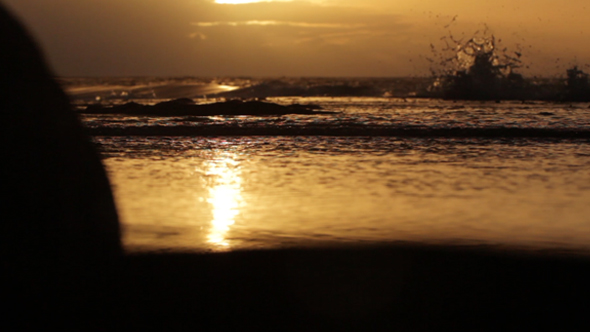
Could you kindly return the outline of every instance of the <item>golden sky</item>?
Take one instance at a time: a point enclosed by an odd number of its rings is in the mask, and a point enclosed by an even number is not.
[[[567,66],[590,64],[590,3],[586,0],[551,1],[547,0],[303,0],[281,1],[215,0],[2,0],[5,4],[20,16],[43,46],[56,72],[65,76],[127,76],[131,75],[244,76],[394,76],[427,75],[429,65],[424,58],[430,55],[430,44],[442,47],[440,38],[451,32],[455,37],[470,36],[485,24],[506,47],[523,51],[525,63],[529,68],[520,71],[536,75],[550,75],[563,72]]]

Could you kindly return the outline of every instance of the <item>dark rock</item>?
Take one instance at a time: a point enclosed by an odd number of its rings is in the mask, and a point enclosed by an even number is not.
[[[295,104],[287,106],[255,100],[253,101],[231,100],[230,101],[195,105],[187,100],[180,99],[163,102],[153,105],[143,105],[132,102],[127,104],[105,107],[93,105],[86,108],[82,113],[91,114],[115,114],[138,115],[165,116],[200,116],[223,115],[275,115],[298,114],[333,114],[336,112],[322,111],[315,111],[321,108],[317,105],[305,105]]]
[[[272,80],[248,87],[226,92],[222,92],[217,94],[211,95],[211,97],[240,98],[255,98],[278,97],[301,97],[324,96],[340,97],[347,96],[382,96],[384,92],[380,89],[369,84],[358,85],[342,84],[328,84],[308,85],[309,82],[289,83],[278,80]]]

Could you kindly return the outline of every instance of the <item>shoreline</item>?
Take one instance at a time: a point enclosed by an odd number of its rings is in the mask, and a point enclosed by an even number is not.
[[[328,241],[317,243],[307,243],[300,241],[289,245],[270,247],[239,248],[214,250],[209,248],[197,249],[180,248],[176,249],[170,248],[155,248],[147,246],[125,246],[124,251],[126,257],[169,255],[185,255],[189,256],[210,255],[219,255],[235,253],[263,252],[267,251],[278,252],[312,252],[317,251],[340,252],[344,253],[348,252],[393,251],[401,250],[408,251],[421,251],[428,252],[447,251],[453,253],[466,253],[470,252],[480,254],[499,257],[506,257],[522,259],[545,260],[554,260],[577,261],[590,263],[590,248],[579,248],[562,246],[546,247],[535,245],[524,245],[483,243],[461,243],[429,241],[410,241],[401,240],[397,241],[381,241],[347,242]]]

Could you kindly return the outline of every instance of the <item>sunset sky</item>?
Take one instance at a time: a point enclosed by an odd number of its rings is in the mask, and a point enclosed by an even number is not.
[[[42,45],[57,74],[65,76],[128,76],[132,75],[205,76],[392,76],[427,75],[429,65],[424,57],[430,56],[430,43],[442,48],[440,38],[450,32],[456,37],[469,36],[485,23],[506,48],[523,51],[528,74],[549,75],[563,72],[567,66],[590,64],[590,3],[586,0],[551,1],[547,0],[421,0],[300,0],[286,1],[208,0],[3,0],[27,25]]]

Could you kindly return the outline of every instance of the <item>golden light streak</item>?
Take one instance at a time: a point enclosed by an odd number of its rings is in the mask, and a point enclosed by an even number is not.
[[[235,222],[235,217],[240,213],[239,209],[242,201],[241,192],[241,179],[239,167],[239,163],[235,159],[233,154],[225,153],[220,155],[209,163],[207,172],[206,174],[213,180],[212,185],[209,189],[209,197],[206,201],[211,205],[212,215],[211,225],[207,239],[208,243],[224,247],[229,247],[229,243],[226,239],[226,236],[231,227]]]
[[[219,85],[218,88],[222,89],[224,91],[231,91],[241,88],[238,86],[223,85]]]

